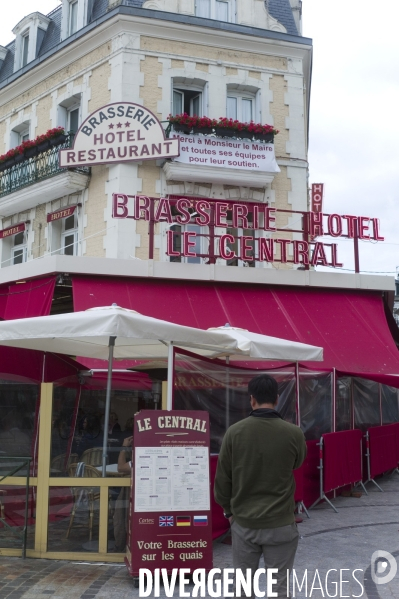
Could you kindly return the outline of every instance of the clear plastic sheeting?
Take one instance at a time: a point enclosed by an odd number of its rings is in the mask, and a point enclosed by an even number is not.
[[[373,426],[378,426],[381,424],[380,411],[380,402],[379,383],[367,379],[359,378],[353,378],[354,422],[354,428],[358,428],[364,431]]]
[[[399,421],[399,392],[396,388],[385,385],[381,385],[381,397],[382,419],[382,424],[389,424],[394,423]]]
[[[271,371],[247,370],[205,360],[191,356],[176,353],[175,360],[175,376],[174,409],[199,410],[206,410],[210,414],[211,453],[219,453],[223,437],[228,427],[232,424],[241,420],[249,415],[251,410],[248,388],[248,383],[252,378],[261,374],[269,374],[277,380],[279,387],[279,400],[277,408],[285,419],[291,422],[296,422],[295,373],[295,367],[291,366]]]
[[[322,434],[332,432],[332,373],[319,373],[300,370],[299,379],[300,424],[307,440],[319,440]]]
[[[336,385],[336,407],[335,411],[336,425],[336,432],[348,430],[352,428],[352,388],[351,383],[352,379],[349,377],[338,378]]]

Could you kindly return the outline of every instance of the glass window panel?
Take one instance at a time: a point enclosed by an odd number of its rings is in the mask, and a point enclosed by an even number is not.
[[[205,18],[210,18],[211,0],[196,0],[196,16],[202,17]]]
[[[201,116],[201,94],[199,94],[194,97],[193,97],[191,101],[190,114],[192,116],[196,115],[197,116]]]
[[[28,62],[29,42],[29,35],[27,35],[23,37],[23,41],[22,58],[22,66],[25,66]]]
[[[130,487],[117,487],[110,489],[109,514],[108,543],[108,552],[125,553],[128,530],[130,495]]]
[[[79,108],[74,109],[69,112],[69,117],[68,130],[71,132],[76,133],[79,127]]]
[[[13,264],[20,264],[24,262],[24,249],[20,249],[16,250],[13,250]]]
[[[21,456],[32,457],[32,449],[34,445],[37,424],[36,419],[36,413],[38,409],[38,385],[21,384],[17,382],[2,380],[0,383],[0,456]]]
[[[244,122],[250,122],[253,118],[253,100],[251,99],[242,98],[242,102],[241,105],[242,111],[241,120]]]
[[[64,219],[64,230],[67,231],[75,228],[75,214],[72,215]]]
[[[75,245],[75,234],[71,234],[73,235],[66,235],[64,238],[64,245],[63,249],[65,255],[74,255]]]
[[[233,97],[227,97],[227,118],[237,119],[237,98]]]
[[[319,440],[322,434],[332,432],[332,389],[331,385],[332,379],[332,374],[300,373],[300,383],[299,387],[301,426],[307,440]]]
[[[76,32],[77,28],[77,22],[78,6],[78,2],[75,2],[70,4],[70,21],[69,34],[71,35]]]
[[[173,92],[173,114],[175,115],[182,114],[183,112],[183,93],[175,90]]]
[[[0,517],[4,519],[8,527],[0,523],[0,547],[10,549],[21,549],[22,543],[22,533],[25,521],[26,487],[22,486],[16,486],[0,485]],[[30,487],[29,492],[28,514],[27,527],[27,549],[34,549],[35,525],[36,499],[36,488]]]
[[[380,425],[380,408],[379,387],[379,383],[370,380],[359,378],[353,378],[353,398],[354,404],[355,428],[359,428],[363,431],[372,426],[376,426]]]
[[[216,14],[215,16],[217,20],[224,21],[229,21],[229,3],[225,1],[217,0],[216,1]]]
[[[20,245],[24,243],[24,232],[20,232],[14,236],[14,246]]]
[[[95,467],[88,468],[92,474],[93,485],[85,487],[73,487],[76,471],[76,464],[69,467],[69,473],[71,484],[67,487],[50,487],[49,493],[48,551],[78,552],[77,551],[99,552],[99,519],[100,489],[94,485],[97,476]]]

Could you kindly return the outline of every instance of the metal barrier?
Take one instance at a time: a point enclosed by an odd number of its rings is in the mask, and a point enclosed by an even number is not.
[[[27,532],[28,522],[29,496],[30,466],[32,458],[28,457],[14,457],[6,456],[4,457],[0,457],[0,467],[4,461],[10,468],[10,462],[15,462],[17,465],[10,470],[4,473],[0,472],[0,483],[5,480],[5,479],[14,475],[18,472],[25,466],[27,466],[26,482],[25,487],[26,487],[25,502],[25,510],[24,525],[22,531],[17,531],[7,523],[4,510],[3,508],[0,513],[0,522],[13,534],[18,536],[22,541],[22,558],[26,557]]]

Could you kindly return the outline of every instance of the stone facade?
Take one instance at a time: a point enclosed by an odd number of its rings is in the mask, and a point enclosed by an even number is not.
[[[149,16],[146,10],[142,17],[117,14],[84,33],[64,47],[56,47],[48,57],[33,64],[26,72],[17,71],[0,89],[0,154],[17,145],[27,132],[31,139],[58,125],[69,127],[72,111],[77,109],[80,123],[98,108],[111,102],[128,101],[144,105],[164,123],[172,109],[173,89],[196,90],[201,94],[202,113],[212,118],[226,116],[227,93],[252,98],[254,121],[274,125],[280,132],[275,139],[275,153],[281,171],[262,187],[243,185],[232,178],[228,185],[213,181],[195,181],[192,176],[180,180],[168,178],[162,160],[94,167],[83,189],[59,189],[60,197],[56,198],[57,175],[55,175],[50,200],[40,201],[40,182],[31,183],[36,187],[30,202],[25,197],[22,211],[15,193],[15,213],[2,218],[1,229],[24,218],[27,222],[26,259],[31,260],[47,254],[63,252],[63,247],[54,247],[55,239],[45,215],[54,208],[54,201],[62,205],[80,204],[76,234],[79,238],[75,251],[82,256],[148,259],[148,223],[115,221],[111,216],[112,193],[143,194],[154,197],[171,194],[266,203],[285,210],[307,210],[307,116],[311,45],[299,37],[285,41],[287,28],[266,12],[265,3],[259,0],[235,0],[236,22],[222,32],[216,26],[198,25],[192,0],[169,2],[157,1],[144,2],[143,9],[158,9],[178,14],[181,22]],[[169,260],[165,253],[165,223],[155,227],[155,260]],[[4,175],[0,180],[0,211],[6,189]],[[279,215],[278,226],[289,227],[289,215]],[[9,248],[2,255],[2,266],[10,265]],[[258,27],[259,35],[245,26]],[[294,235],[285,231],[284,237]]]

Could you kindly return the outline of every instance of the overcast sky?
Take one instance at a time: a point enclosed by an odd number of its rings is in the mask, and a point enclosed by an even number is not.
[[[324,182],[326,187],[324,211],[381,218],[381,230],[386,242],[373,243],[360,241],[360,265],[362,271],[394,274],[399,263],[399,236],[395,235],[399,213],[399,170],[398,163],[399,117],[399,77],[398,73],[399,41],[397,26],[399,15],[399,0],[383,0],[379,5],[370,0],[303,0],[304,35],[313,39],[314,55],[310,113],[310,182]],[[2,11],[0,23],[0,45],[5,45],[13,39],[12,28],[27,14],[35,10],[46,13],[60,5],[59,0],[17,0]],[[341,240],[339,250],[339,257],[345,269],[353,269],[353,253],[351,241]]]

